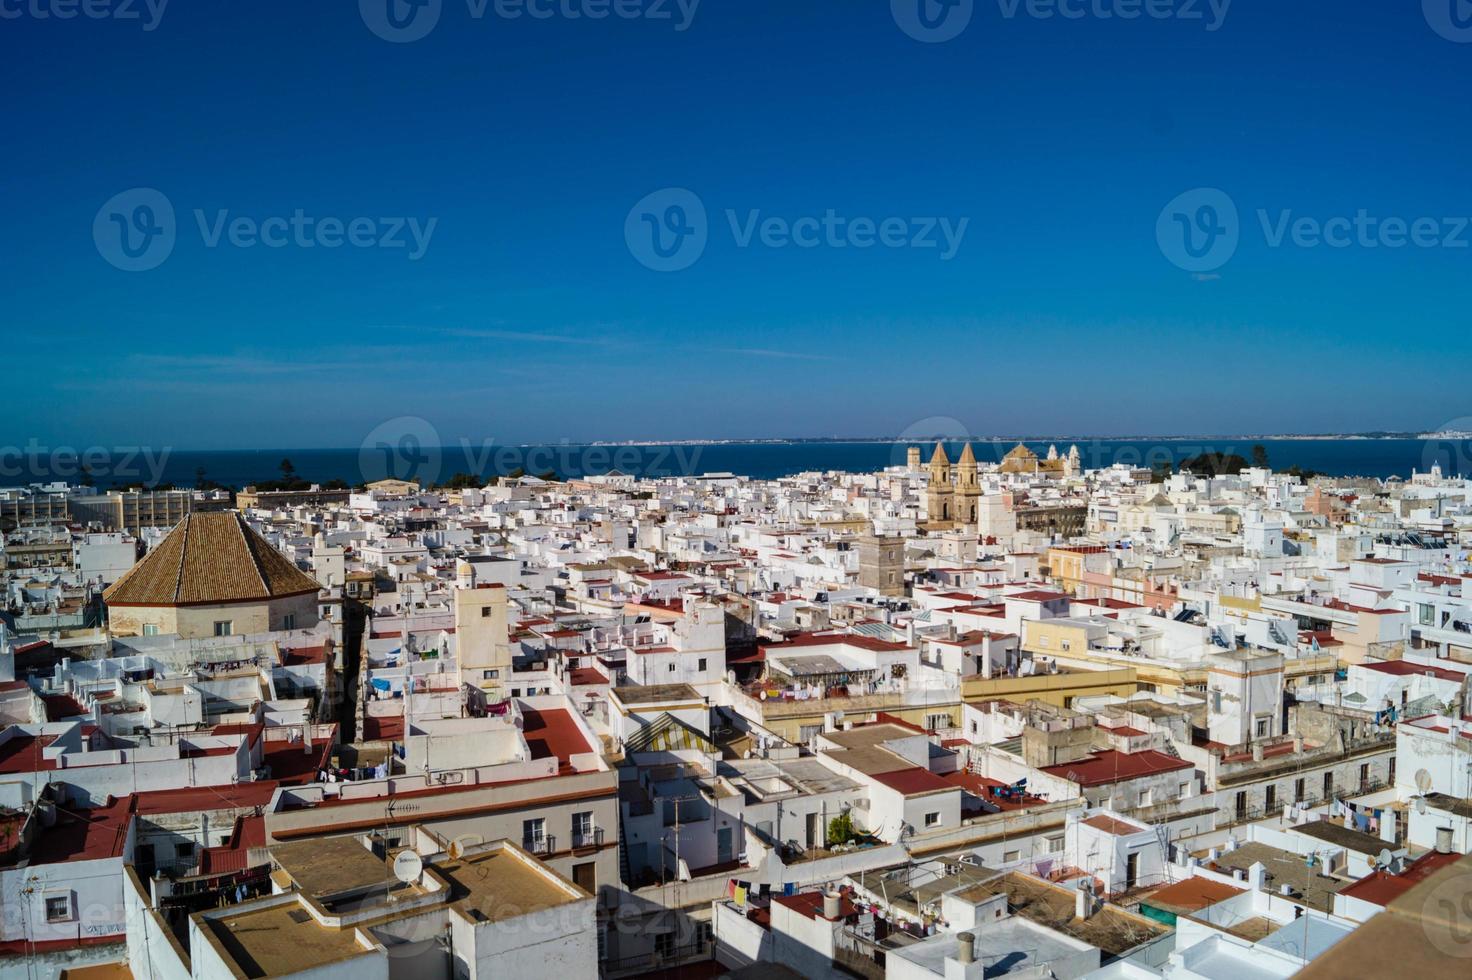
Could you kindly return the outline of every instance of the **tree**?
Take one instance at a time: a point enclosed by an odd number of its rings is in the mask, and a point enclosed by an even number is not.
[[[1241,470],[1248,468],[1248,461],[1237,454],[1225,454],[1217,452],[1204,452],[1181,462],[1180,469],[1201,476],[1218,476],[1239,474]]]
[[[834,845],[844,843],[855,838],[856,834],[850,814],[846,811],[829,821],[827,832],[827,842],[830,847]]]
[[[293,481],[296,473],[293,463],[289,458],[283,458],[278,467],[282,475],[283,482],[289,483]]]
[[[1265,447],[1260,444],[1254,444],[1251,449],[1251,457],[1253,466],[1260,469],[1271,469],[1268,453]]]

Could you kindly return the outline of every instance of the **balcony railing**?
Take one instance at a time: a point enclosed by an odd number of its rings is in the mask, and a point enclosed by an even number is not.
[[[524,837],[521,848],[531,854],[541,856],[550,855],[556,851],[556,837],[551,835]]]
[[[604,841],[604,831],[600,826],[580,831],[575,829],[571,835],[571,846],[573,850],[601,848]]]

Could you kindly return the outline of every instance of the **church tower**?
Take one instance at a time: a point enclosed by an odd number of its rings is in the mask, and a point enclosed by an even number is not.
[[[969,526],[974,526],[978,524],[980,489],[977,463],[971,444],[967,441],[956,467],[957,477],[955,495],[955,519],[958,523]]]
[[[941,442],[937,442],[935,449],[929,464],[929,479],[927,489],[927,519],[930,524],[946,523],[954,520],[953,500],[954,494],[951,475],[951,464]]]

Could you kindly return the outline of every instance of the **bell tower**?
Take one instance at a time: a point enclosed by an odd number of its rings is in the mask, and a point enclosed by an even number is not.
[[[938,441],[928,467],[929,477],[927,489],[927,519],[930,524],[947,523],[955,520],[954,511],[954,491],[952,486],[951,465],[942,443]]]
[[[957,476],[954,505],[954,519],[957,523],[968,526],[978,525],[979,499],[982,492],[979,483],[978,466],[971,444],[967,441],[956,467]]]

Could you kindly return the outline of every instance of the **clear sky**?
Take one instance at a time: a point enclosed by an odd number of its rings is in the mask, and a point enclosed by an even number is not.
[[[402,0],[175,0],[84,0],[108,17],[57,17],[83,0],[0,0],[0,82],[4,83],[3,258],[3,445],[170,445],[188,448],[354,446],[387,418],[422,415],[447,442],[896,434],[928,416],[954,416],[972,433],[1132,434],[1344,431],[1434,427],[1472,413],[1464,371],[1472,346],[1472,181],[1468,177],[1472,49],[1451,4],[1344,0],[1205,0],[1063,0],[1076,19],[1024,0],[975,0],[947,13],[971,18],[953,39],[927,44],[910,0],[702,0],[560,0],[536,0],[552,17],[513,16],[522,0],[451,0],[416,12]],[[661,272],[647,235],[678,225],[704,246],[688,267]],[[121,234],[167,246],[157,267],[130,272]],[[1229,243],[1204,258],[1168,243],[1173,229]],[[360,242],[330,248],[325,218],[359,222]],[[389,12],[412,32],[439,15],[422,39],[390,43]],[[1384,219],[1422,223],[1420,244],[1402,244]],[[175,212],[172,236],[160,231],[159,197]],[[924,23],[955,26],[934,0]],[[865,233],[892,218],[892,245]],[[1151,5],[1176,17],[1118,16]],[[641,16],[577,17],[615,7]],[[1360,211],[1377,224],[1345,232]],[[299,211],[311,230],[286,230]]]

